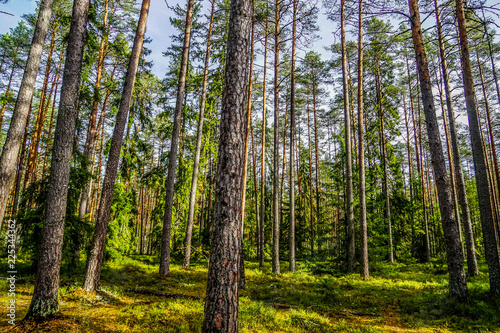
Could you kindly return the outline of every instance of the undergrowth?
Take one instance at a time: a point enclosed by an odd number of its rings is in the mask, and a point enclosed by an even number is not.
[[[469,281],[470,299],[469,304],[459,304],[447,298],[448,286],[446,271],[440,263],[426,264],[398,264],[375,263],[371,265],[371,276],[369,281],[365,281],[357,274],[345,274],[339,267],[329,263],[300,263],[296,273],[285,272],[278,276],[272,275],[268,264],[262,269],[254,262],[246,262],[247,287],[240,292],[239,326],[241,332],[480,332],[500,332],[500,302],[489,298],[486,267],[481,267],[482,274]],[[103,268],[100,291],[89,294],[82,289],[84,274],[82,269],[70,276],[62,274],[59,297],[61,313],[46,321],[21,321],[28,308],[33,290],[34,276],[29,274],[29,265],[18,264],[19,275],[16,287],[17,325],[12,328],[7,322],[6,310],[8,285],[5,279],[0,280],[1,300],[4,305],[0,309],[0,330],[18,332],[200,332],[203,319],[204,300],[176,299],[138,294],[133,290],[142,289],[167,293],[205,297],[207,265],[204,261],[195,262],[189,270],[173,263],[170,276],[165,278],[158,276],[158,258],[147,256],[131,256],[117,262],[110,262]],[[289,309],[277,308],[276,304],[289,305]],[[5,272],[7,267],[3,263],[0,269]]]

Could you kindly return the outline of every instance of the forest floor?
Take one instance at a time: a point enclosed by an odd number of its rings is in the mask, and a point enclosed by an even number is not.
[[[445,266],[438,264],[371,264],[371,280],[365,281],[357,274],[347,275],[324,263],[300,263],[301,269],[295,273],[285,272],[279,276],[271,275],[269,262],[263,270],[254,262],[246,262],[246,289],[240,292],[239,332],[500,332],[500,300],[489,300],[486,267],[482,266],[480,275],[468,282],[472,301],[467,305],[460,305],[446,298],[448,284]],[[60,313],[49,320],[41,322],[32,321],[28,322],[21,321],[27,310],[32,296],[34,279],[33,275],[18,276],[16,287],[16,325],[12,327],[7,322],[8,283],[4,278],[0,280],[0,331],[17,332],[200,332],[203,319],[204,300],[138,294],[133,290],[143,290],[203,297],[205,293],[207,270],[206,263],[196,262],[189,270],[173,263],[170,276],[166,278],[159,277],[157,259],[147,256],[135,256],[116,262],[106,264],[102,273],[100,292],[88,293],[81,288],[84,274],[62,275],[60,293]],[[290,308],[280,308],[277,304],[289,305]],[[283,262],[282,267],[287,267],[287,263]]]

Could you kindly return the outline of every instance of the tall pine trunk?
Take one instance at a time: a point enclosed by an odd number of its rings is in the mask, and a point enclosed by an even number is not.
[[[244,142],[246,134],[246,88],[248,80],[248,67],[252,13],[252,0],[232,0],[229,23],[225,77],[221,109],[221,117],[214,213],[207,287],[202,332],[238,332],[238,291],[240,244],[241,208],[241,189],[243,185]]]
[[[122,94],[113,132],[102,190],[97,216],[91,251],[87,263],[87,270],[84,285],[84,289],[90,291],[96,290],[99,285],[101,269],[106,240],[106,235],[109,222],[114,185],[116,179],[123,137],[128,116],[142,47],[150,4],[150,0],[143,0],[136,33],[129,62]]]
[[[265,190],[265,174],[266,166],[265,161],[266,139],[266,101],[266,93],[267,63],[268,27],[268,20],[266,20],[265,28],[264,55],[263,83],[263,97],[262,124],[262,128],[261,169],[261,211],[260,224],[259,247],[259,267],[263,267],[265,259]]]
[[[279,25],[281,16],[280,9],[281,0],[276,0],[275,9],[275,28],[274,35],[275,39],[274,44],[274,109],[274,133],[273,166],[273,194],[272,217],[273,221],[272,260],[272,272],[275,274],[280,274],[279,251],[279,57],[280,29]]]
[[[365,174],[364,140],[363,121],[364,116],[363,103],[363,0],[359,0],[358,39],[358,152],[359,174],[359,207],[361,254],[361,271],[362,275],[365,280],[369,280],[368,244],[367,235],[367,222],[366,199]]]
[[[73,6],[73,12],[69,35],[60,101],[52,156],[46,205],[47,208],[43,226],[40,253],[33,296],[26,317],[45,317],[59,311],[58,297],[61,260],[69,178],[73,148],[77,113],[78,97],[81,75],[83,55],[86,33],[86,29],[89,6],[89,0],[75,0]]]
[[[297,14],[298,0],[293,0],[293,11],[292,34],[292,45],[291,68],[291,77],[290,100],[290,168],[289,194],[290,198],[289,227],[289,270],[294,272],[296,268],[295,257],[295,188],[295,178],[294,171],[295,161],[294,157],[295,153],[295,99],[296,86],[295,81],[296,49],[296,26]]]
[[[454,218],[453,205],[451,197],[450,183],[448,178],[435,109],[429,70],[423,40],[418,4],[418,0],[409,0],[410,19],[411,23],[412,35],[418,70],[420,85],[430,149],[432,163],[435,177],[435,181],[438,191],[441,216],[446,248],[449,277],[449,290],[451,298],[461,301],[466,301],[468,298],[468,292],[464,267],[462,247],[459,240],[459,236],[457,224]]]
[[[189,267],[190,265],[192,230],[193,226],[196,195],[200,155],[202,146],[204,115],[206,101],[210,55],[211,42],[215,5],[215,0],[212,0],[210,21],[208,33],[204,67],[204,74],[202,86],[202,91],[200,105],[200,109],[197,132],[197,137],[195,155],[193,166],[192,180],[190,192],[188,216],[188,220],[186,229],[185,252],[183,267]]]
[[[348,272],[354,272],[356,262],[355,253],[354,213],[353,208],[353,185],[352,164],[351,131],[351,125],[349,107],[347,68],[346,61],[347,63],[345,28],[345,0],[341,0],[341,42],[342,64],[343,90],[345,139],[346,163],[346,203],[345,201],[346,211],[347,239],[347,268]]]
[[[100,42],[97,66],[96,80],[95,80],[91,114],[87,130],[87,135],[83,153],[84,157],[88,160],[87,170],[90,171],[94,162],[91,159],[93,152],[98,130],[96,126],[98,108],[98,104],[100,99],[100,91],[99,93],[105,63],[104,63],[108,42],[108,8],[109,0],[105,0],[104,8],[103,27],[103,35]],[[79,211],[79,218],[83,219],[87,213],[88,209],[88,204],[90,197],[91,186],[91,181],[88,181],[84,186],[81,196]]]
[[[38,17],[34,32],[33,37],[24,72],[10,124],[8,132],[4,143],[2,153],[0,157],[0,221],[3,221],[4,216],[10,190],[16,171],[16,164],[20,148],[23,142],[23,135],[30,107],[44,43],[49,27],[53,4],[54,0],[42,0],[40,4]]]
[[[176,165],[177,163],[178,148],[181,125],[181,120],[184,97],[185,93],[186,77],[188,61],[192,22],[192,17],[194,5],[194,0],[188,0],[188,6],[186,15],[184,41],[181,60],[175,109],[174,113],[173,126],[167,176],[165,182],[166,191],[165,198],[165,211],[163,219],[163,226],[161,246],[161,250],[160,267],[159,272],[160,276],[165,276],[169,275],[170,254],[170,243],[174,192]]]
[[[461,49],[462,71],[470,133],[474,164],[475,175],[482,228],[483,233],[485,257],[488,265],[491,295],[500,296],[500,267],[497,243],[495,237],[495,229],[490,198],[490,188],[488,180],[488,174],[479,126],[473,79],[471,67],[464,10],[462,0],[456,0],[456,12],[458,23]]]
[[[380,123],[381,147],[383,167],[384,187],[383,191],[385,199],[385,218],[387,222],[388,241],[389,241],[388,247],[389,247],[388,259],[390,263],[394,262],[393,242],[392,235],[392,225],[391,218],[390,201],[390,197],[388,179],[388,169],[387,154],[385,132],[384,114],[382,100],[382,87],[380,73],[380,67],[378,59],[376,61],[376,77],[378,98],[379,114]]]
[[[451,94],[448,71],[445,53],[445,49],[440,18],[438,10],[437,0],[434,0],[435,5],[438,34],[439,47],[440,51],[441,67],[445,92],[449,125],[450,138],[452,150],[453,164],[458,195],[459,202],[461,209],[462,221],[464,228],[467,258],[468,274],[472,277],[478,275],[479,271],[476,256],[475,246],[469,207],[464,177],[460,159],[459,144],[455,120],[455,116]]]

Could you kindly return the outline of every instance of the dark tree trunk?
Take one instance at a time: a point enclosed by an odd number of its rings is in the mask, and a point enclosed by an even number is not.
[[[8,131],[0,158],[0,221],[3,221],[4,216],[10,190],[15,174],[16,168],[16,164],[20,148],[22,144],[24,131],[30,107],[44,43],[49,27],[53,4],[54,0],[42,0],[40,4],[38,17],[33,36],[32,42],[26,63],[25,69]]]
[[[49,180],[49,188],[47,196],[47,209],[43,226],[41,246],[33,297],[26,317],[45,317],[58,311],[59,307],[58,301],[59,279],[67,198],[70,171],[76,121],[79,89],[86,32],[87,19],[89,7],[89,0],[75,0],[73,7],[73,12],[69,35],[63,79],[51,164]]]
[[[229,24],[224,88],[222,99],[220,132],[213,227],[211,241],[210,258],[204,316],[202,332],[238,332],[238,301],[239,257],[241,216],[241,190],[243,183],[244,142],[246,133],[246,88],[248,76],[248,62],[249,58],[252,11],[252,1],[246,0],[232,0]]]
[[[441,216],[446,248],[449,277],[449,286],[450,296],[454,299],[465,302],[468,298],[468,292],[464,267],[462,247],[459,240],[459,236],[457,224],[454,218],[453,205],[451,197],[450,183],[448,178],[435,109],[429,70],[423,40],[421,24],[417,0],[409,0],[410,15],[412,34],[420,82],[421,91],[432,162],[435,177],[435,181],[438,191]]]
[[[178,146],[181,127],[181,118],[185,91],[187,67],[189,55],[189,49],[191,33],[193,8],[194,8],[194,0],[188,0],[188,6],[186,16],[186,21],[184,41],[178,83],[178,88],[175,107],[170,151],[167,176],[165,182],[166,191],[165,198],[165,211],[163,219],[163,227],[161,247],[161,255],[159,272],[160,276],[165,276],[169,275],[170,253],[170,244],[172,216],[176,166],[177,162]]]
[[[122,94],[113,132],[106,168],[106,172],[102,187],[102,192],[96,222],[91,251],[88,259],[86,276],[83,288],[88,291],[92,291],[97,289],[99,285],[102,261],[106,242],[106,236],[110,215],[114,186],[117,174],[122,142],[131,102],[134,85],[145,33],[150,3],[150,0],[143,0],[137,29],[130,58]]]
[[[456,0],[456,13],[458,21],[461,51],[462,69],[463,78],[470,132],[474,164],[476,184],[481,220],[484,242],[484,248],[486,260],[488,265],[490,284],[490,292],[495,296],[500,296],[500,267],[497,243],[495,237],[495,229],[490,198],[490,188],[488,180],[488,174],[479,126],[473,79],[471,67],[464,10],[462,0]]]

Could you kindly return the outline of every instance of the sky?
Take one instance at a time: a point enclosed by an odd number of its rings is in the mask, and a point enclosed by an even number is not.
[[[173,13],[167,6],[165,0],[151,0],[150,10],[149,12],[146,36],[152,38],[152,42],[148,46],[152,52],[147,58],[154,63],[153,71],[157,76],[161,78],[165,75],[169,60],[162,56],[162,52],[166,50],[170,44],[170,36],[175,32],[169,23],[169,18]],[[21,20],[24,13],[35,13],[37,4],[35,0],[11,0],[6,4],[0,4],[0,11],[11,13],[13,16],[7,15],[0,13],[0,34],[4,34],[17,25],[17,22]],[[324,50],[324,46],[334,43],[332,33],[333,29],[320,29],[319,33],[323,38],[317,41],[314,46],[314,49],[323,54],[325,60],[331,57]],[[328,25],[332,27],[335,25],[328,21],[325,15],[320,15],[318,23],[321,26]],[[210,3],[202,0],[203,4],[202,12],[208,14]],[[167,0],[170,6],[173,6],[179,1]],[[137,0],[138,6],[140,5],[140,0]]]

